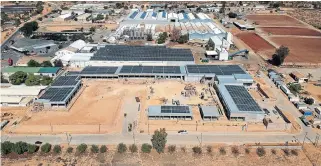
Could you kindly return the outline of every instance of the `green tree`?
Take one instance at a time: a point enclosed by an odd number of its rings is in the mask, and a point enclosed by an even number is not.
[[[305,101],[305,103],[310,105],[314,104],[314,99],[312,98],[306,98]]]
[[[44,19],[41,17],[39,17],[38,20],[41,21]]]
[[[165,128],[162,129],[154,131],[154,133],[151,140],[154,150],[155,148],[157,152],[160,153],[164,152],[164,150],[167,140],[167,134],[165,130]]]
[[[90,32],[95,32],[96,30],[96,28],[95,27],[91,27],[90,30]]]
[[[152,148],[152,146],[150,144],[144,143],[141,148],[141,151],[144,153],[150,153]]]
[[[43,76],[41,80],[40,79],[40,84],[43,85],[47,85],[51,84],[53,80],[52,79],[51,77],[47,76]]]
[[[108,9],[108,6],[104,6],[104,9]]]
[[[187,34],[183,35],[181,35],[178,40],[178,43],[183,44],[183,43],[187,43],[189,39],[189,35]]]
[[[18,154],[22,154],[26,152],[28,152],[28,144],[25,142],[20,141],[16,143],[15,143],[13,147],[13,150],[12,151]]]
[[[92,145],[91,148],[91,152],[94,153],[98,153],[99,151],[99,149],[97,145]]]
[[[44,2],[38,1],[36,5],[36,7],[37,11],[36,9],[37,14],[38,14],[42,13],[43,9],[43,3]]]
[[[133,153],[136,153],[138,150],[137,146],[134,144],[133,144],[129,146],[129,150]]]
[[[118,143],[117,149],[118,153],[125,153],[127,150],[127,146],[125,144],[121,143],[119,145]]]
[[[1,24],[2,26],[5,22],[10,21],[10,19],[6,13],[2,12],[1,13]]]
[[[262,147],[258,147],[256,151],[257,155],[260,157],[264,156],[266,153],[264,148]]]
[[[28,144],[28,153],[31,154],[35,153],[38,149],[38,146],[32,144]]]
[[[21,22],[19,18],[16,18],[15,21],[15,26],[19,27],[18,26],[22,23]]]
[[[54,66],[57,67],[63,67],[63,64],[61,60],[59,59],[54,61]]]
[[[202,151],[201,147],[197,146],[193,147],[192,149],[195,154],[201,154],[202,152]]]
[[[10,79],[11,84],[15,85],[19,85],[25,82],[25,81],[27,77],[27,73],[23,72],[24,71],[19,71],[17,72],[16,72],[13,74],[9,76],[9,81]]]
[[[158,44],[162,44],[165,43],[165,42],[167,38],[168,37],[167,32],[164,32],[160,34],[159,35],[157,42]]]
[[[26,81],[25,79],[25,83],[27,86],[31,86],[40,85],[40,76],[36,76],[33,74],[29,74],[27,77]]]
[[[102,145],[100,148],[100,153],[104,153],[107,152],[108,148],[107,149],[106,145]]]
[[[53,67],[52,63],[49,61],[43,61],[41,64],[42,67]]]
[[[56,154],[60,154],[61,152],[61,146],[59,145],[55,145],[53,149],[53,152]]]
[[[82,153],[86,152],[87,146],[86,144],[81,144],[77,146],[77,151],[78,153]]]
[[[28,68],[29,67],[39,67],[42,65],[40,63],[32,59],[27,63]]]
[[[84,34],[75,34],[71,36],[70,39],[71,41],[82,40],[86,40],[86,38]]]
[[[46,153],[50,152],[51,148],[52,145],[48,143],[47,143],[41,146],[41,152]]]
[[[105,17],[101,14],[98,14],[96,18],[96,20],[103,20],[104,18]]]
[[[128,10],[128,6],[124,6],[124,9],[127,10]]]
[[[1,154],[5,154],[4,155],[11,153],[13,151],[14,143],[12,143],[8,141],[5,141],[1,143]]]
[[[289,47],[286,47],[282,45],[282,46],[279,47],[276,51],[272,58],[272,63],[277,66],[278,66],[282,65],[285,59],[288,55],[290,51],[288,48]]]
[[[232,12],[229,12],[228,14],[229,18],[236,18],[237,16],[237,14]]]
[[[299,92],[303,89],[302,88],[300,84],[295,84],[293,83],[289,85],[289,89],[292,93],[296,95],[296,94],[301,93]]]
[[[29,22],[25,24],[24,25],[24,26],[20,28],[21,32],[23,32],[24,35],[29,37],[32,33],[34,31],[38,29],[39,27],[37,22],[35,21],[31,21],[33,22]]]
[[[153,35],[149,33],[148,35],[147,33],[147,38],[146,36],[147,41],[152,41],[153,40],[152,36]]]

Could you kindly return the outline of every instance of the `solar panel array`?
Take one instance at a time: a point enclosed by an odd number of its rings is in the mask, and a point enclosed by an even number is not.
[[[157,16],[157,13],[155,12],[153,12],[152,16],[155,17]]]
[[[123,66],[120,71],[120,73],[164,73],[181,74],[180,67],[178,66]]]
[[[103,66],[99,67],[93,66],[88,66],[84,68],[81,72],[81,74],[90,74],[94,75],[99,74],[115,74],[115,73],[118,68],[119,67],[107,67]]]
[[[213,73],[217,75],[224,75],[241,74],[247,74],[242,69],[240,66],[236,65],[187,65],[186,68],[188,73],[204,74],[208,74]]]
[[[143,12],[141,16],[139,17],[142,19],[144,19],[147,13],[148,12]]]
[[[68,71],[67,75],[69,76],[74,75],[79,75],[80,73],[80,71]]]
[[[68,87],[60,88],[50,87],[50,88],[46,90],[46,92],[38,99],[43,99],[50,100],[52,102],[60,102],[64,101],[67,97],[72,91],[75,88],[73,87]]]
[[[52,84],[50,85],[53,86],[75,86],[80,80],[77,78],[80,76],[61,76],[57,78],[56,78]]]
[[[246,111],[253,112],[257,112],[261,111],[260,107],[258,105],[254,100],[246,89],[246,88],[242,86],[228,85],[224,85],[231,96],[238,109],[243,112]]]
[[[167,12],[163,11],[162,16],[164,18],[166,18],[166,13]]]
[[[130,17],[132,19],[134,19],[138,13],[137,11],[136,11],[132,13]]]
[[[95,53],[93,57],[91,57],[91,60],[106,61],[194,61],[194,59],[192,53],[190,49],[180,49],[170,48],[155,46],[137,46],[117,45],[106,45],[105,47],[101,48]]]
[[[161,113],[190,113],[189,107],[187,106],[161,106]]]

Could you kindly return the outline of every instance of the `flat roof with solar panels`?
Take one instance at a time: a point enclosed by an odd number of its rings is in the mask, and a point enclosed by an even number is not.
[[[207,74],[224,75],[241,74],[246,74],[246,72],[238,65],[186,65],[186,68],[187,74]]]
[[[151,61],[149,62],[158,61],[186,61],[193,62],[194,64],[194,59],[192,53],[190,49],[183,49],[169,48],[162,46],[139,46],[117,45],[106,45],[105,47],[101,48],[92,56],[90,60],[93,61]]]
[[[192,120],[193,118],[192,110],[190,106],[178,105],[157,105],[153,106],[149,106],[148,111],[148,115],[149,119],[177,119],[188,120]]]
[[[242,85],[220,84],[218,86],[217,84],[218,95],[227,112],[227,116],[231,119],[247,121],[262,121],[264,117],[264,113],[260,107],[250,94],[246,88]]]
[[[143,75],[147,74],[156,75],[161,74],[159,75],[174,74],[180,75],[185,74],[185,72],[184,67],[178,66],[122,66],[118,74],[121,75],[132,75],[130,74],[137,75]]]
[[[81,82],[79,78],[79,76],[59,76],[61,77],[57,77],[53,83],[52,82],[51,87],[66,87],[75,86]]]

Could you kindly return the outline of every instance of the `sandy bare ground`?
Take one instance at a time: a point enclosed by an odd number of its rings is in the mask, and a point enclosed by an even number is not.
[[[38,31],[49,31],[60,32],[64,30],[80,30],[83,26],[83,28],[88,29],[93,26],[98,26],[100,25],[90,24],[70,24],[67,22],[58,22],[54,24],[47,24],[41,25],[41,26]],[[119,26],[116,24],[105,24],[100,26],[110,29],[115,29]]]
[[[312,97],[320,102],[321,102],[321,88],[320,86],[316,86],[311,83],[308,83],[310,84],[306,84],[304,87],[304,90],[308,91],[311,95]]]

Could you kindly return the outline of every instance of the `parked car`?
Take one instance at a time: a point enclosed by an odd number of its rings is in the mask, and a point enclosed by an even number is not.
[[[188,134],[187,130],[179,130],[178,133],[181,134]]]

